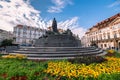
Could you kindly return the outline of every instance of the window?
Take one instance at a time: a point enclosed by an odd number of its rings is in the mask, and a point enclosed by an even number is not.
[[[30,29],[30,31],[30,36],[32,33]]]
[[[104,35],[104,40],[106,37],[104,33]]]
[[[17,29],[18,28],[14,27],[14,31],[17,31]]]
[[[107,47],[106,43],[105,45],[104,43],[104,47]]]
[[[20,35],[20,32],[18,32],[18,35]]]
[[[117,38],[117,34],[115,32],[114,37],[115,38]]]
[[[26,32],[27,30],[27,28],[25,26],[23,29],[23,32]]]
[[[102,40],[102,35],[100,35],[100,40]]]
[[[110,34],[108,34],[108,39],[110,39]]]
[[[16,31],[13,32],[16,34]]]
[[[101,44],[101,48],[103,48],[103,44]]]

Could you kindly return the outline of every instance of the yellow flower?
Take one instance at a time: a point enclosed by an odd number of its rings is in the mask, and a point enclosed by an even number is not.
[[[115,50],[108,50],[107,52],[111,54],[114,54],[115,52]]]
[[[12,58],[23,59],[27,58],[25,55],[21,54],[11,54],[7,55],[1,57],[3,58]]]
[[[49,62],[48,64],[48,68],[43,72],[50,73],[51,75],[64,76],[65,76],[69,78],[73,77],[77,77],[76,78],[80,76],[87,77],[92,77],[97,78],[100,74],[104,73],[109,74],[116,73],[120,73],[120,59],[118,58],[111,57],[107,57],[105,58],[109,61],[102,62],[104,63],[92,64],[88,65],[88,66],[84,64],[73,64],[69,62]]]

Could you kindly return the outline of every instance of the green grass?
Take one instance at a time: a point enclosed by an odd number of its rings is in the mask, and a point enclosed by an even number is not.
[[[47,62],[36,62],[25,60],[10,59],[0,59],[0,75],[5,74],[7,74],[7,78],[5,79],[9,79],[14,76],[27,76],[29,80],[34,80],[34,78],[45,77],[41,74],[43,74],[43,70],[46,68]],[[1,75],[0,77],[2,77]],[[3,80],[5,80],[4,78]],[[37,74],[38,73],[40,74]]]

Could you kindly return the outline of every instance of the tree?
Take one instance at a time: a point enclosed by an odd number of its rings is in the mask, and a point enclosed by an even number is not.
[[[6,39],[1,42],[1,46],[11,46],[13,41],[12,39]]]

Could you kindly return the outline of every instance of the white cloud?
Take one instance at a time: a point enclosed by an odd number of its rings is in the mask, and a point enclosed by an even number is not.
[[[116,0],[116,1],[108,6],[109,8],[113,7],[118,6],[120,5],[120,0]]]
[[[52,0],[52,2],[54,5],[55,6],[50,6],[47,11],[51,13],[58,13],[62,12],[62,9],[66,7],[65,6],[69,4],[73,4],[71,0]]]
[[[33,26],[39,27],[41,24],[40,20],[42,19],[39,14],[41,12],[37,10],[36,10],[30,5],[29,0],[0,0],[0,19],[1,17],[0,22],[0,27],[1,29],[5,29],[9,31],[9,30],[13,30],[13,26],[15,26],[17,24],[21,24]]]
[[[16,26],[18,24],[26,25],[31,26],[39,27],[43,29],[44,27],[44,29],[50,26],[51,26],[52,20],[47,21],[43,20],[41,16],[40,15],[40,11],[34,9],[30,4],[29,0],[0,0],[0,29],[3,29],[8,31],[12,31],[14,26]],[[65,30],[69,28],[70,29],[71,29],[74,34],[78,34],[81,37],[85,31],[85,29],[81,28],[78,24],[78,19],[80,18],[76,17],[74,17],[65,21],[58,22],[58,27],[62,29],[66,29]],[[64,0],[63,1],[62,3],[61,0],[56,0],[59,5],[63,5],[64,1]]]
[[[79,18],[78,17],[74,17],[65,21],[60,22],[58,23],[58,27],[64,29],[64,30],[69,29],[74,33],[72,34],[78,35],[80,39],[82,36],[83,36],[86,30],[86,29],[83,28],[79,26],[78,21]]]
[[[77,24],[78,20],[78,17],[73,17],[65,21],[57,22],[58,28],[60,28],[66,30],[69,28],[70,29],[72,29],[78,27],[78,22]],[[46,24],[46,27],[50,27],[52,24],[52,20],[50,20],[44,24]],[[57,19],[56,18],[56,20],[57,20]]]
[[[86,31],[86,29],[82,27],[79,26],[78,21],[79,18],[78,17],[74,17],[65,21],[58,22],[58,28],[66,30],[69,29],[74,33],[72,34],[78,35],[80,39],[82,37]],[[52,20],[51,20],[47,22],[47,27],[50,27],[52,24]]]
[[[74,34],[79,36],[80,39],[83,35],[84,36],[85,33],[87,29],[86,29],[82,27],[78,27],[72,30],[72,31]]]
[[[78,27],[78,25],[77,20],[78,22],[78,17],[74,17],[65,21],[59,22],[58,25],[60,27],[63,29],[65,29],[65,30],[69,28],[71,29],[77,27]]]

